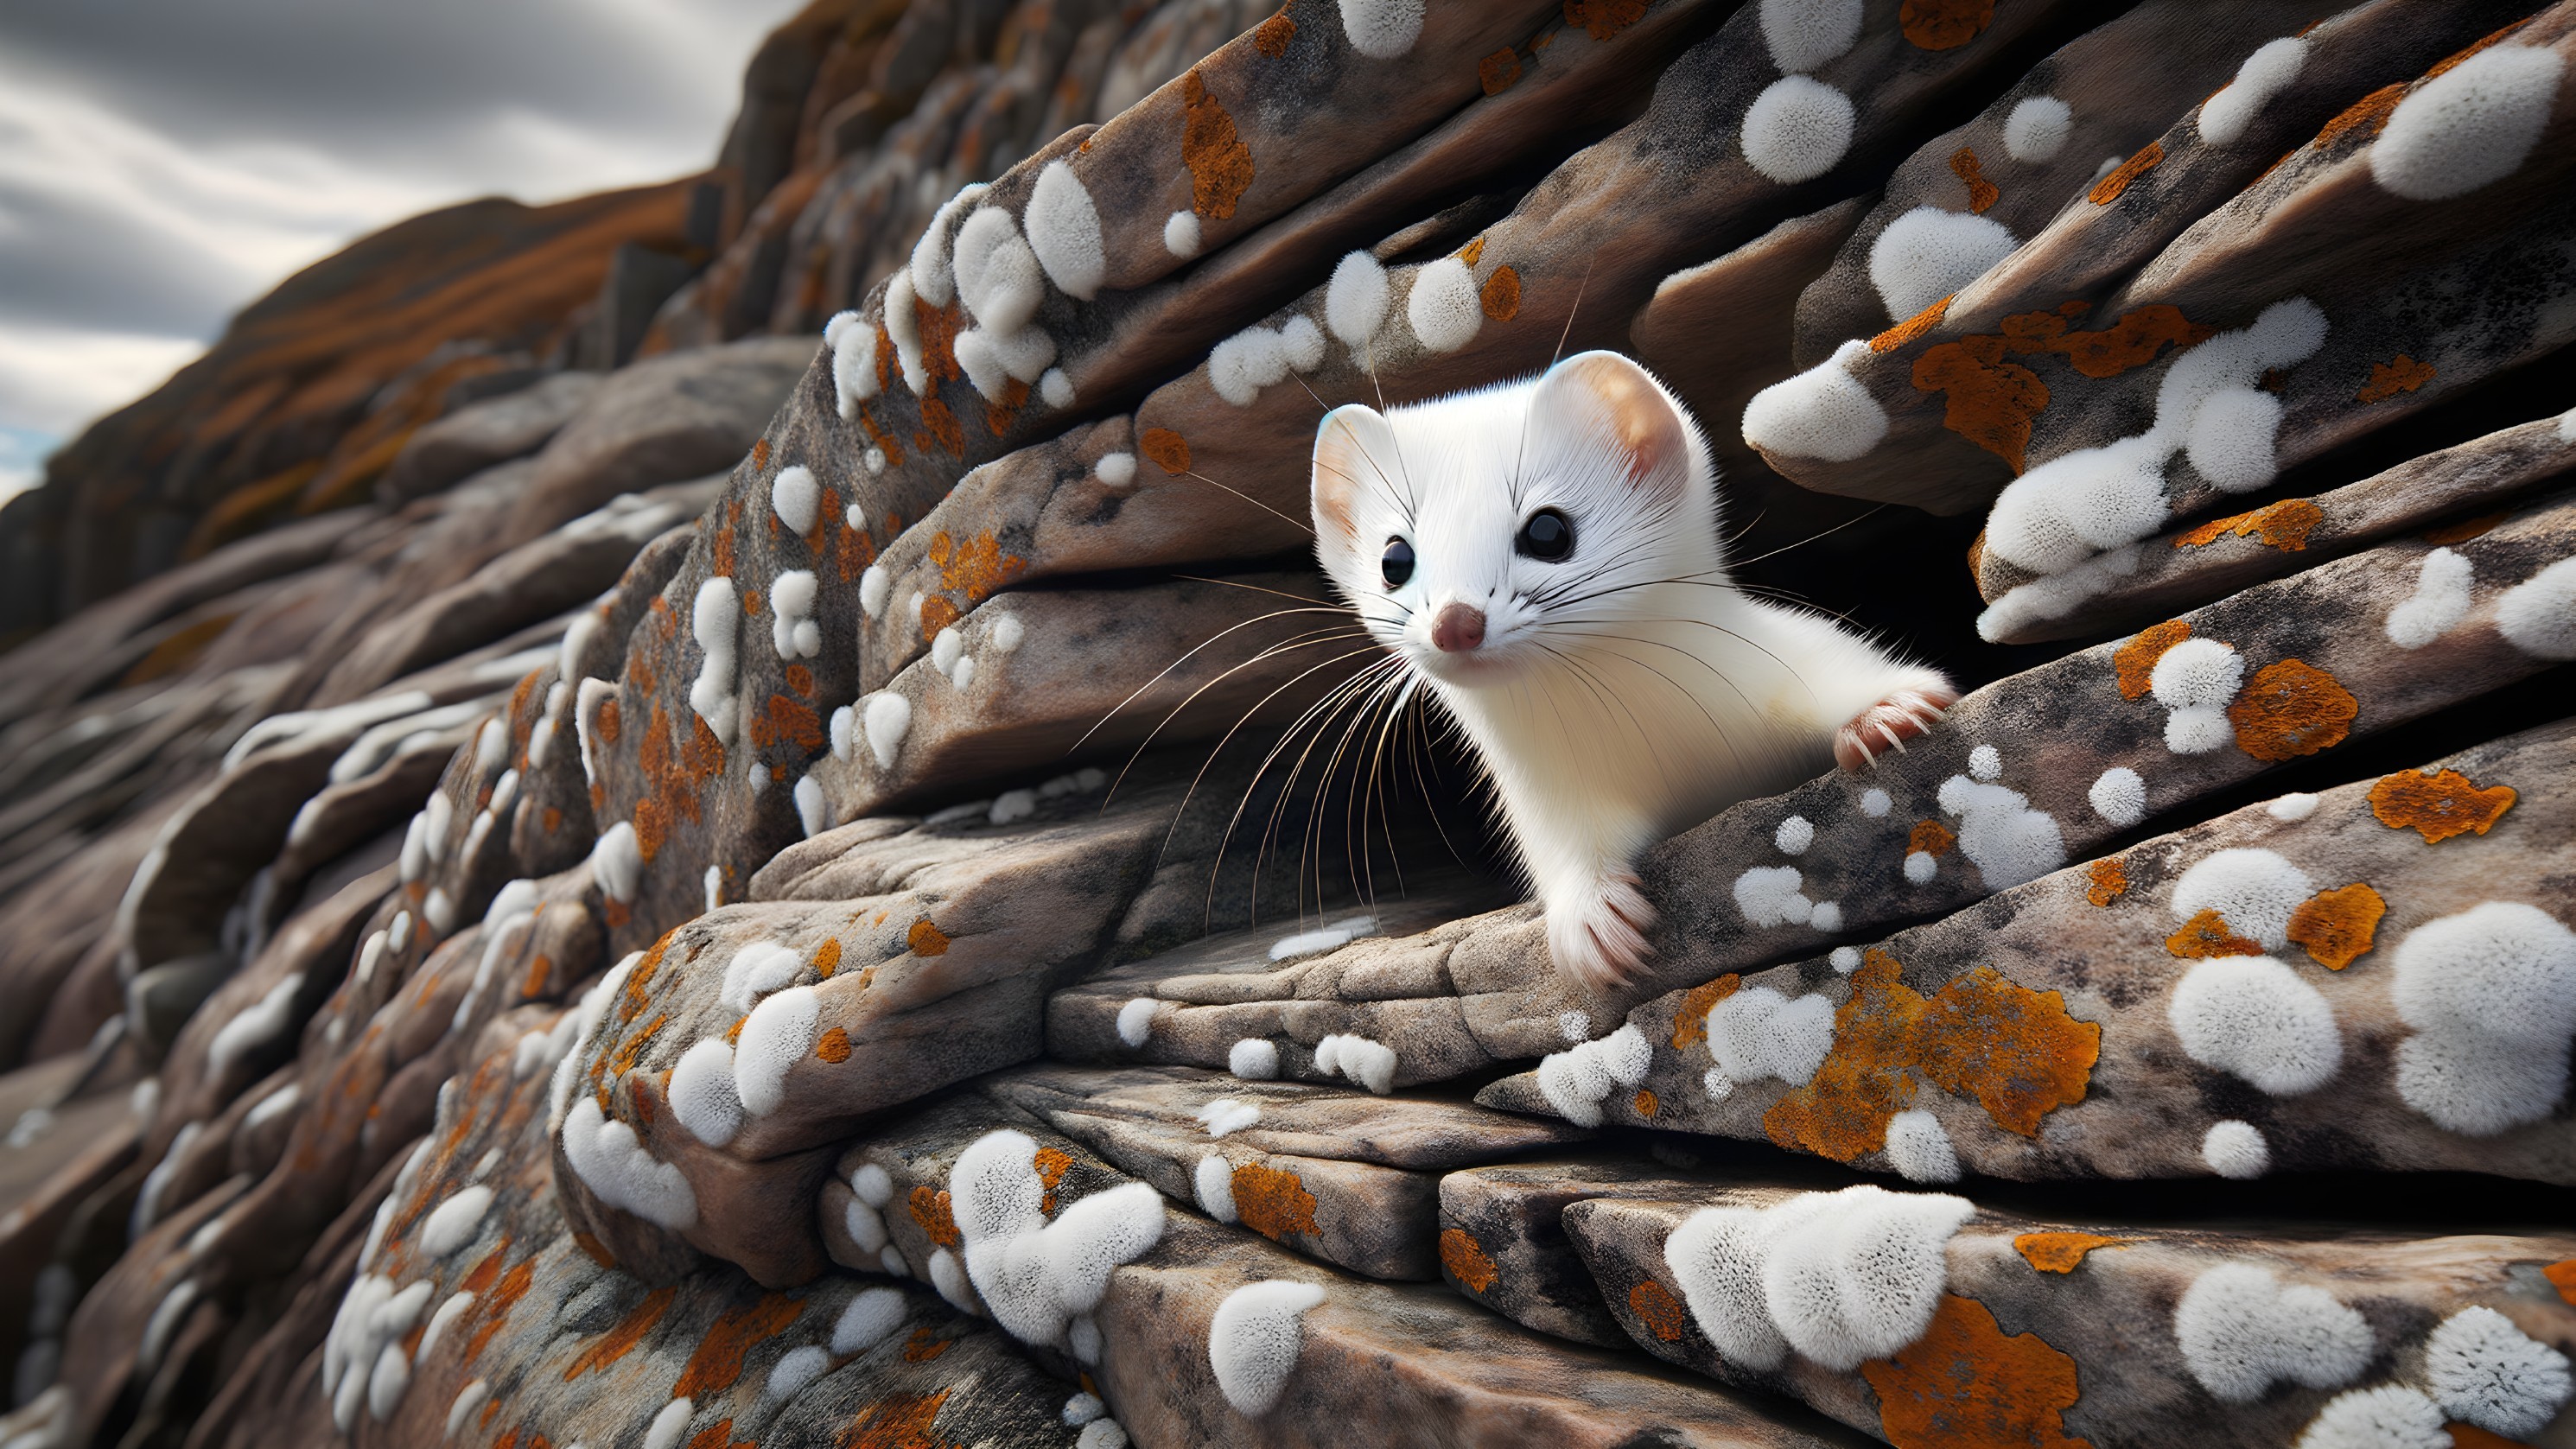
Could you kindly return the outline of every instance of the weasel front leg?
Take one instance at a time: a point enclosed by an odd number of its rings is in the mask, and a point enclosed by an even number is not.
[[[1835,758],[1842,769],[1853,770],[1876,764],[1879,755],[1905,749],[1904,741],[1927,733],[1946,709],[1957,702],[1960,694],[1945,676],[1933,670],[1908,670],[1905,681],[1894,686],[1879,700],[1836,730],[1833,746]]]
[[[1612,990],[1640,976],[1651,953],[1645,934],[1657,921],[1657,913],[1643,895],[1632,862],[1652,832],[1645,822],[1610,819],[1578,810],[1534,821],[1527,810],[1514,810],[1513,823],[1545,913],[1550,956],[1557,969],[1571,983],[1595,992]]]

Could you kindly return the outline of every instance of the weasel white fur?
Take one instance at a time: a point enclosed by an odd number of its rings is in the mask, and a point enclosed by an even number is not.
[[[1777,792],[1840,762],[1851,768],[1927,729],[1958,695],[1943,673],[1899,661],[1822,614],[1752,599],[1732,586],[1719,539],[1715,469],[1704,440],[1681,404],[1635,361],[1599,350],[1568,358],[1538,377],[1381,412],[1348,404],[1325,417],[1314,448],[1311,503],[1321,563],[1350,607],[1464,728],[1496,784],[1504,816],[1545,912],[1551,957],[1572,982],[1605,990],[1640,974],[1655,917],[1633,868],[1642,850],[1740,800]]]

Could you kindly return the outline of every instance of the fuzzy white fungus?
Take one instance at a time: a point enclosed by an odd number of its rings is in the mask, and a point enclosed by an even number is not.
[[[1668,1238],[1663,1252],[1693,1319],[1725,1358],[1760,1371],[1778,1367],[1789,1348],[1838,1373],[1896,1352],[1922,1336],[1947,1285],[1946,1244],[1975,1209],[1967,1200],[1944,1194],[1893,1193],[1864,1184],[1833,1193],[1805,1192],[1762,1209],[1718,1207],[1697,1211]]]
[[[1136,997],[1123,1004],[1116,1018],[1116,1031],[1121,1041],[1132,1049],[1144,1046],[1150,1034],[1152,1021],[1163,1004],[1156,999],[1149,997]]]
[[[583,1182],[606,1206],[623,1209],[669,1230],[681,1233],[696,1225],[698,1213],[693,1189],[677,1167],[652,1158],[629,1123],[606,1118],[595,1098],[583,1094],[564,1117],[561,1134],[565,1156]]]
[[[1356,916],[1285,937],[1273,943],[1268,952],[1268,959],[1275,962],[1336,949],[1352,940],[1374,934],[1378,927],[1374,916]]]
[[[1765,89],[1749,107],[1742,122],[1741,145],[1747,163],[1775,184],[1790,185],[1823,176],[1844,158],[1852,139],[1857,114],[1850,98],[1837,88],[1803,75],[1785,75]]]
[[[1426,263],[1415,274],[1406,301],[1406,317],[1417,339],[1432,353],[1456,352],[1474,339],[1482,325],[1483,311],[1474,276],[1464,261],[1451,255]]]
[[[1093,464],[1093,472],[1103,485],[1114,490],[1123,490],[1133,484],[1136,472],[1136,459],[1132,452],[1120,451],[1104,455]]]
[[[2449,1416],[2511,1439],[2529,1439],[2548,1425],[2571,1396],[2570,1360],[2557,1350],[2528,1336],[2506,1315],[2483,1305],[2461,1309],[2435,1328],[2425,1343],[2425,1375],[2437,1403]]]
[[[784,1104],[787,1071],[811,1052],[819,1032],[820,1000],[811,987],[792,987],[765,998],[745,1019],[735,1049],[736,1086],[745,1110],[755,1116],[766,1116]]]
[[[1249,1080],[1268,1080],[1278,1076],[1279,1062],[1276,1043],[1264,1038],[1245,1038],[1235,1042],[1230,1049],[1228,1059],[1229,1071],[1238,1078]]]
[[[1366,346],[1382,324],[1388,307],[1390,290],[1389,279],[1384,267],[1369,251],[1355,250],[1344,255],[1335,268],[1326,291],[1326,326],[1335,337],[1356,352]]]
[[[1302,1315],[1324,1301],[1325,1289],[1315,1284],[1274,1278],[1236,1288],[1219,1305],[1210,1323],[1208,1349],[1211,1366],[1228,1403],[1247,1417],[1258,1417],[1274,1406],[1296,1366],[1303,1346]]]
[[[2490,901],[2414,928],[2392,951],[2389,992],[2399,1018],[2415,1032],[2397,1046],[2395,1085],[2402,1101],[2449,1131],[2484,1137],[2548,1117],[2567,1091],[2572,1033],[2576,1035],[2576,933],[2539,908],[2519,902]]]
[[[2318,807],[2321,797],[2313,793],[2303,792],[2289,792],[2267,803],[2266,811],[2274,819],[2285,822],[2296,822],[2309,818]]]
[[[1747,923],[1758,928],[1809,924],[1814,904],[1802,892],[1803,876],[1795,866],[1749,867],[1733,883],[1732,894]]]
[[[1783,853],[1792,855],[1801,854],[1812,844],[1815,834],[1813,824],[1801,815],[1793,815],[1783,820],[1775,830],[1774,845]]]
[[[2196,123],[2202,141],[2223,147],[2235,143],[2268,103],[2299,76],[2307,57],[2308,43],[2296,37],[2280,37],[2256,49],[2240,65],[2231,82],[2202,104]]]
[[[2063,147],[2071,131],[2071,109],[2065,102],[2053,96],[2041,95],[2023,99],[2008,113],[2002,129],[2002,139],[2007,156],[2016,161],[2038,163],[2052,159]]]
[[[1231,1166],[1227,1159],[1217,1153],[1209,1153],[1201,1158],[1194,1171],[1193,1182],[1195,1197],[1202,1210],[1219,1222],[1231,1224],[1239,1220],[1231,1185]]]
[[[2451,1449],[2454,1441],[2445,1429],[2441,1412],[2424,1394],[2410,1387],[2391,1384],[2344,1392],[2328,1402],[2297,1439],[2294,1449]]]
[[[2271,1269],[2252,1262],[2229,1262],[2204,1270],[2176,1303],[2173,1329],[2188,1370],[2214,1397],[2233,1405],[2255,1402],[2276,1382],[2286,1381],[2314,1389],[2332,1389],[2348,1383],[2366,1367],[2373,1353],[2373,1335],[2364,1318],[2321,1288],[2302,1284],[2283,1288]]]
[[[2288,928],[2296,908],[2317,892],[2308,875],[2276,852],[2259,848],[2236,848],[2215,852],[2191,864],[2176,882],[2170,901],[2175,920],[2185,923],[2204,910],[2215,911],[2233,933],[2277,952],[2289,945]]]
[[[1898,1113],[1889,1120],[1886,1132],[1885,1150],[1890,1165],[1911,1182],[1945,1183],[1957,1181],[1961,1171],[1952,1141],[1938,1118],[1928,1110],[1917,1108]]]
[[[910,700],[901,694],[889,690],[875,693],[865,698],[861,715],[863,737],[881,769],[892,770],[911,720],[912,709]]]
[[[1425,0],[1338,0],[1342,31],[1353,49],[1372,59],[1389,60],[1403,55],[1411,49],[1419,35],[1424,18]]]
[[[1071,407],[1076,400],[1076,391],[1069,376],[1061,366],[1047,368],[1039,378],[1038,389],[1041,400],[1050,408],[1061,409]]]
[[[690,691],[691,705],[721,743],[730,746],[734,740],[738,712],[736,643],[741,614],[739,598],[732,578],[718,576],[705,580],[697,592],[692,612],[692,633],[702,652],[702,665]]]
[[[1982,783],[1961,774],[1947,778],[1937,794],[1942,810],[1961,819],[1956,835],[1959,851],[1977,866],[1989,888],[2004,889],[2034,880],[2066,864],[2066,851],[2058,823],[2048,814],[2030,807],[2025,796],[2000,784]],[[1914,874],[1911,856],[1905,866],[1910,880]]]
[[[2144,779],[2134,770],[2125,766],[2114,766],[2102,772],[2089,789],[2088,798],[2095,812],[2108,823],[2123,827],[2136,824],[2145,814],[2146,797]]]
[[[1166,249],[1176,257],[1184,259],[1195,257],[1202,247],[1201,225],[1195,212],[1191,210],[1179,210],[1170,214],[1163,229],[1163,238]]]
[[[1943,297],[1957,293],[2011,253],[2019,243],[2001,223],[1981,215],[1920,205],[1891,221],[1872,244],[1868,267],[1871,282],[1892,320],[1912,317]]]
[[[825,328],[826,346],[831,350],[836,410],[845,421],[855,419],[858,405],[875,397],[880,391],[877,370],[879,333],[856,311],[845,311],[832,318]]]
[[[819,510],[820,488],[811,470],[799,464],[779,469],[771,484],[771,499],[774,513],[789,532],[800,537],[811,531]]]
[[[1829,998],[1815,992],[1791,999],[1769,986],[1738,989],[1711,1007],[1706,1020],[1707,1042],[1712,1060],[1731,1082],[1740,1084],[1775,1078],[1795,1087],[1806,1085],[1831,1049],[1835,1005]]]
[[[835,1321],[830,1347],[834,1354],[844,1356],[865,1352],[888,1337],[904,1322],[907,1315],[907,1302],[902,1292],[894,1288],[877,1287],[863,1290],[852,1298]]]
[[[2158,659],[2150,678],[2154,696],[2169,711],[2164,735],[2168,750],[2178,754],[2208,753],[2233,742],[2233,728],[2224,711],[2239,689],[2245,662],[2232,646],[2206,638],[2190,638],[2172,647]]]
[[[2391,609],[2384,626],[2387,639],[2398,648],[2412,651],[2426,646],[2457,624],[2470,610],[2473,570],[2468,558],[2446,547],[2433,549],[2420,562],[2415,591]]]
[[[1105,277],[1105,253],[1100,221],[1091,195],[1064,160],[1058,158],[1042,169],[1023,214],[1028,243],[1049,279],[1058,289],[1079,300],[1093,300]]]
[[[1252,1125],[1259,1120],[1260,1111],[1257,1105],[1230,1098],[1217,1098],[1204,1105],[1193,1115],[1211,1138],[1221,1138]]]
[[[1338,1074],[1376,1095],[1385,1095],[1391,1091],[1400,1060],[1394,1050],[1370,1038],[1349,1034],[1329,1034],[1317,1043],[1314,1053],[1315,1065],[1319,1071]]]
[[[2369,155],[2373,178],[2387,191],[2410,200],[2429,201],[2464,195],[2518,171],[2540,139],[2552,114],[2565,65],[2553,48],[2506,44],[2489,47],[2411,91],[2391,113]]]
[[[1849,52],[1857,39],[1863,16],[1863,0],[1761,0],[1758,14],[1761,32],[1773,64],[1786,75],[1813,71]]]
[[[2203,1066],[2237,1075],[2272,1096],[2291,1096],[2310,1092],[2330,1080],[2341,1064],[2341,1039],[2333,1010],[2322,993],[2288,965],[2266,956],[2231,956],[2197,961],[2174,989],[2168,1003],[2168,1021],[2188,1056]]]
[[[1835,948],[1830,954],[1829,961],[1832,968],[1839,974],[1848,975],[1858,968],[1862,959],[1861,952],[1855,947],[1844,946]]]
[[[1567,1050],[1545,1056],[1536,1072],[1536,1081],[1545,1099],[1567,1120],[1583,1126],[1598,1126],[1603,1118],[1600,1104],[1616,1088],[1634,1089],[1644,1084],[1652,1063],[1652,1046],[1632,1023],[1603,1038],[1579,1043]]]
[[[712,1147],[725,1147],[738,1133],[743,1121],[743,1106],[735,1084],[734,1048],[721,1037],[710,1037],[693,1044],[673,1067],[665,1092],[674,1114],[691,1135]]]
[[[2499,633],[2520,650],[2535,657],[2557,660],[2576,658],[2576,558],[2559,560],[2503,594],[2496,604],[2495,623]]]
[[[1041,1211],[1043,1187],[1035,1168],[1036,1143],[1021,1132],[1004,1130],[986,1134],[961,1153],[950,1173],[950,1190],[968,1278],[996,1323],[1025,1342],[1062,1347],[1071,1320],[1096,1308],[1114,1270],[1153,1249],[1164,1232],[1165,1210],[1160,1192],[1147,1183],[1130,1183],[1087,1196],[1062,1208],[1050,1224]]]
[[[493,1189],[479,1183],[461,1189],[434,1208],[423,1222],[416,1241],[419,1251],[430,1259],[448,1258],[474,1241],[494,1199]]]
[[[1847,340],[1827,361],[1759,391],[1746,406],[1740,430],[1747,444],[1763,452],[1845,463],[1867,454],[1884,438],[1890,425],[1887,412],[1849,369],[1872,355],[1865,340]]]

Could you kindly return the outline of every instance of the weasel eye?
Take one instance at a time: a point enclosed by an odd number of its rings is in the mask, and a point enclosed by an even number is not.
[[[1414,551],[1409,543],[1400,537],[1389,539],[1381,561],[1382,578],[1389,589],[1402,587],[1413,574],[1415,563]]]
[[[1535,513],[1527,520],[1515,541],[1516,551],[1523,556],[1546,562],[1560,562],[1571,554],[1574,544],[1574,531],[1570,520],[1558,509],[1546,508]]]

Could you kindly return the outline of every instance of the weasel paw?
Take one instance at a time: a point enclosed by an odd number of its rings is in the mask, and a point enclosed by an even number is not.
[[[1639,977],[1651,952],[1644,933],[1656,923],[1657,913],[1639,890],[1635,874],[1622,871],[1600,877],[1591,893],[1577,902],[1551,907],[1545,917],[1550,954],[1559,973],[1578,986],[1598,993],[1620,987]]]
[[[1945,684],[1896,690],[1840,728],[1834,738],[1834,756],[1841,767],[1848,770],[1875,765],[1878,756],[1891,751],[1904,752],[1905,740],[1925,734],[1959,697],[1956,690]]]

